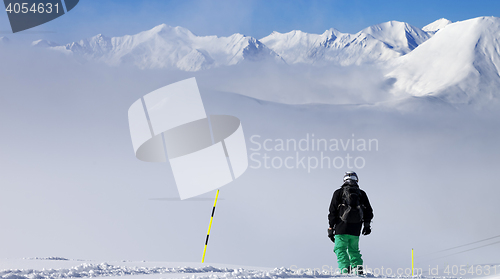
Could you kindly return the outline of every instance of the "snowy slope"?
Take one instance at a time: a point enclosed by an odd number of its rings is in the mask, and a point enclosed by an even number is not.
[[[132,64],[142,69],[149,68],[170,68],[188,71],[196,71],[226,65],[238,64],[244,60],[257,61],[270,59],[281,60],[278,55],[254,38],[238,34],[234,34],[228,37],[206,36],[196,36],[187,29],[180,27],[173,27],[163,24],[135,35],[109,38],[101,34],[94,37],[71,43],[61,47],[55,47],[55,49],[70,52],[81,58],[99,60],[111,65]]]
[[[500,44],[498,36],[500,29],[500,18],[490,17],[482,17],[451,24],[437,33],[429,40],[407,55],[398,59],[395,68],[386,76],[395,79],[394,90],[396,94],[404,92],[414,96],[434,95],[452,103],[464,103],[485,104],[494,99],[498,100],[499,94],[497,90],[500,86]]]
[[[325,61],[332,62],[341,65],[350,65],[354,64],[358,65],[368,63],[383,62],[403,55],[409,52],[429,38],[429,34],[404,22],[391,21],[369,27],[355,34],[346,34],[334,29],[327,30],[322,35],[304,33],[300,31],[293,31],[285,34],[274,32],[270,35],[260,40],[270,48],[281,56],[288,64],[303,63],[313,64]]]
[[[448,25],[452,23],[453,22],[449,20],[444,18],[441,18],[423,27],[422,30],[426,32],[430,32],[434,33],[442,29]]]

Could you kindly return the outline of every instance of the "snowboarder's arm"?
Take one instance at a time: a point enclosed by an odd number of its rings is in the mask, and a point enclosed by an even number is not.
[[[373,214],[373,210],[371,206],[368,198],[366,193],[363,190],[362,193],[362,199],[363,197],[362,204],[364,205],[363,216],[365,224],[367,221],[368,223],[372,220],[374,216]]]
[[[338,211],[338,197],[339,191],[335,191],[332,198],[329,209],[329,213],[328,217],[329,223],[330,228],[334,228],[337,223],[339,222]]]

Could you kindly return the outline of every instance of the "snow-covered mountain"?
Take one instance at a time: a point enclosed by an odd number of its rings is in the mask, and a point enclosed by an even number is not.
[[[148,68],[175,68],[187,71],[196,71],[224,65],[232,65],[237,64],[244,60],[256,61],[267,60],[282,60],[279,56],[259,41],[254,38],[240,34],[234,34],[228,37],[206,36],[196,36],[187,29],[180,27],[173,27],[162,24],[151,29],[137,34],[110,38],[100,34],[89,39],[85,39],[55,48],[75,55],[80,58],[99,60],[111,65],[131,64],[143,69]]]
[[[396,60],[394,69],[386,76],[395,79],[394,87],[395,93],[401,93],[416,96],[432,95],[453,103],[464,103],[485,104],[500,97],[498,90],[500,86],[500,41],[498,35],[500,31],[500,18],[492,17],[480,17],[447,25],[446,27],[438,32],[429,40],[410,53]]]
[[[40,40],[32,45],[49,47],[72,54],[81,59],[99,60],[111,65],[132,64],[142,68],[175,68],[187,71],[196,71],[220,66],[233,65],[245,60],[253,61],[272,60],[293,64],[298,63],[314,64],[331,63],[342,65],[360,64],[382,62],[405,55],[430,37],[434,32],[429,33],[403,22],[391,21],[369,27],[355,34],[342,33],[334,28],[330,29],[321,34],[310,34],[297,30],[285,33],[274,32],[270,35],[259,40],[239,34],[234,34],[228,37],[206,36],[197,36],[185,28],[168,26],[163,24],[138,34],[111,38],[100,34],[91,38],[78,41],[59,47],[56,43]]]
[[[323,62],[331,62],[345,66],[354,64],[358,65],[368,63],[383,62],[406,54],[428,39],[431,35],[418,28],[403,22],[392,21],[371,26],[355,34],[350,34],[342,33],[334,29],[327,30],[321,35],[305,33],[297,30],[282,34],[283,33],[274,32],[270,35],[260,40],[270,48],[284,58],[286,62],[291,64],[300,63],[306,63],[310,64]]]

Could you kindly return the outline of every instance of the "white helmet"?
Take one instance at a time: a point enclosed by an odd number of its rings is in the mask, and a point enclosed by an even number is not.
[[[347,180],[351,180],[357,182],[359,181],[358,177],[356,173],[352,171],[351,171],[344,173],[343,181],[346,182]]]

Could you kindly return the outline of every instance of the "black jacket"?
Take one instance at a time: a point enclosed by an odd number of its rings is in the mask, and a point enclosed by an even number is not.
[[[342,203],[342,194],[343,192],[342,187],[349,185],[346,182],[341,188],[337,189],[334,193],[330,204],[328,217],[330,229],[335,227],[335,234],[346,234],[351,235],[360,236],[363,222],[365,222],[370,222],[373,217],[373,211],[368,199],[367,194],[362,190],[360,190],[361,194],[360,201],[360,205],[362,205],[363,211],[363,221],[358,223],[347,223],[343,222],[340,218],[339,211],[339,207]]]

